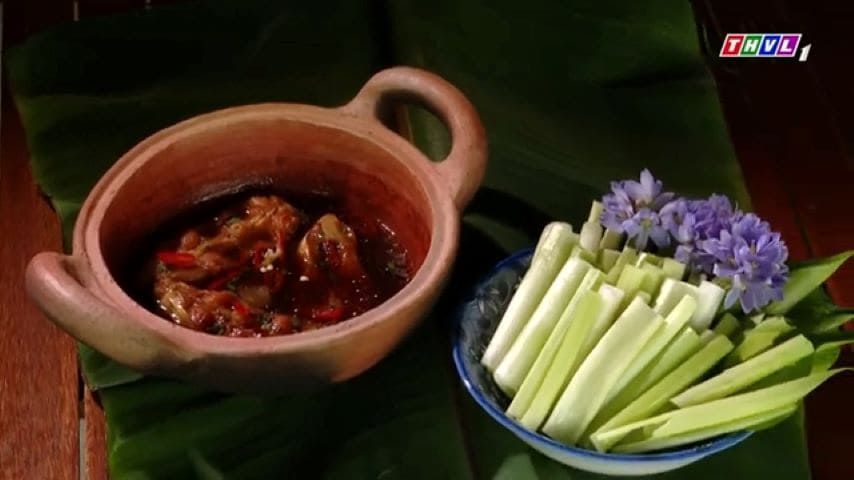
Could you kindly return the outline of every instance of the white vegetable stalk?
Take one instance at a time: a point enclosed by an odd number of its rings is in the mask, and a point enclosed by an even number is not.
[[[686,270],[687,266],[683,263],[671,258],[664,258],[662,261],[661,267],[666,276],[674,280],[681,281],[684,277]]]
[[[586,250],[594,254],[598,253],[603,233],[603,228],[600,222],[600,218],[603,210],[603,205],[597,201],[593,201],[587,221],[583,224],[580,234],[579,245]]]
[[[642,300],[645,304],[650,305],[652,299],[651,295],[647,292],[643,291],[638,291],[636,294],[636,298],[638,298]]]
[[[609,271],[615,264],[620,255],[620,251],[612,249],[601,249],[599,253],[598,263],[598,267],[604,272]]]
[[[595,289],[601,281],[603,274],[598,270],[591,268],[585,274],[563,312],[559,313],[559,317],[553,327],[546,334],[545,339],[538,347],[524,350],[528,355],[515,365],[511,365],[508,369],[509,374],[505,374],[503,370],[504,362],[500,365],[495,377],[498,384],[497,377],[502,374],[506,376],[520,371],[525,362],[532,357],[533,363],[520,382],[518,390],[508,410],[510,417],[519,418],[525,413],[539,389],[553,360],[557,354],[564,337],[569,329],[578,321],[579,305],[585,293]],[[586,334],[586,331],[580,331],[579,334]],[[510,382],[504,377],[503,382]],[[512,358],[509,353],[507,359]]]
[[[548,370],[529,407],[522,417],[520,423],[527,428],[533,431],[537,430],[550,412],[558,396],[565,388],[568,382],[583,359],[579,354],[580,348],[591,328],[607,310],[604,299],[601,294],[591,290],[587,290],[581,296],[571,317],[569,326],[560,342],[555,356]]]
[[[623,269],[616,284],[617,288],[621,289],[625,292],[627,299],[633,299],[640,290],[645,278],[646,274],[644,271],[637,267],[632,265],[626,265]]]
[[[658,356],[685,327],[697,307],[696,301],[691,296],[685,296],[676,307],[664,320],[665,327],[644,346],[637,358],[633,360],[628,368],[617,383],[608,396],[608,402],[612,401],[654,358]]]
[[[578,258],[569,258],[558,274],[518,336],[494,372],[494,378],[498,386],[509,395],[515,395],[549,335],[581,283],[585,275],[591,268],[590,264]]]
[[[717,333],[712,330],[706,330],[701,333],[699,338],[700,340],[700,344],[703,346],[707,344],[713,339],[717,336]]]
[[[616,284],[625,266],[628,265],[633,264],[637,258],[637,251],[627,245],[622,250],[614,265],[608,272],[605,279],[606,282],[612,285]]]
[[[725,295],[725,290],[719,286],[709,281],[702,281],[697,288],[697,299],[698,307],[693,318],[691,320],[691,326],[697,331],[702,331],[708,328],[711,324],[720,307]]]
[[[713,377],[685,391],[670,400],[673,404],[679,407],[685,407],[699,404],[718,399],[739,391],[760,380],[812,354],[814,350],[812,343],[801,334],[759,355],[728,369]]]
[[[697,405],[670,411],[653,417],[635,422],[607,431],[597,432],[597,439],[600,443],[614,441],[609,437],[631,438],[632,442],[677,436],[717,426],[780,409],[797,402],[825,381],[837,373],[848,369],[843,368],[812,374],[795,380]]]
[[[797,404],[791,404],[782,407],[710,427],[693,431],[683,434],[660,438],[653,438],[636,442],[619,445],[612,450],[616,453],[641,453],[664,449],[697,442],[729,433],[746,430],[754,430],[779,421],[791,415],[797,408]]]
[[[641,284],[641,290],[642,290],[648,293],[653,297],[657,295],[663,281],[666,277],[660,267],[647,263],[640,267],[645,274]]]
[[[767,318],[754,328],[745,332],[742,340],[733,352],[724,360],[724,365],[728,367],[745,361],[765,351],[775,344],[782,336],[794,331],[794,327],[788,323],[784,317],[778,316]]]
[[[541,233],[532,258],[532,264],[543,258],[543,253],[553,248],[551,245],[559,239],[574,238],[578,236],[573,231],[571,224],[564,222],[555,221],[546,225]],[[574,240],[573,245],[578,244],[577,239]]]
[[[606,451],[623,438],[613,435],[607,435],[599,432],[607,432],[616,428],[648,417],[654,414],[667,404],[668,400],[675,394],[683,390],[709,370],[733,348],[733,344],[725,336],[717,336],[711,342],[658,382],[605,422],[591,437],[591,441],[598,451]]]
[[[631,402],[697,352],[703,347],[700,341],[700,336],[690,328],[684,328],[669,346],[641,371],[614,401],[617,405],[625,405]]]
[[[678,333],[684,330],[698,304],[687,294],[664,320],[664,328],[654,335],[631,362],[628,368],[608,394],[605,405],[588,427],[588,431],[596,430],[632,401],[636,397],[628,397],[621,395],[640,374],[671,342]]]
[[[600,249],[606,249],[619,250],[621,244],[623,239],[623,235],[616,231],[610,229],[606,229],[602,237],[600,244]]]
[[[647,252],[642,252],[638,257],[634,266],[641,267],[646,264],[656,266],[660,266],[662,262],[662,258],[654,254]]]
[[[730,313],[725,313],[718,321],[713,330],[717,333],[732,338],[738,331],[740,327],[740,323],[736,317]]]
[[[697,291],[697,287],[686,282],[674,280],[670,278],[665,278],[661,286],[653,307],[655,311],[663,315],[667,315],[678,303],[686,295],[690,295],[696,299],[698,295]],[[696,330],[699,332],[702,330]]]
[[[603,297],[604,303],[603,311],[598,315],[587,336],[581,348],[579,356],[582,359],[586,358],[605,333],[612,325],[620,312],[625,295],[623,291],[611,285],[603,284],[599,286],[598,293]]]
[[[578,258],[592,264],[596,262],[597,256],[596,254],[584,248],[577,244],[571,251],[570,258]]]
[[[643,346],[663,325],[663,321],[642,301],[636,298],[627,308],[583,362],[558,401],[553,411],[543,427],[543,431],[552,438],[572,444],[576,444],[605,401],[607,394]]]
[[[512,298],[504,315],[486,349],[481,361],[488,370],[494,371],[502,360],[548,290],[577,241],[576,236],[568,225],[547,227],[540,240],[532,264]]]

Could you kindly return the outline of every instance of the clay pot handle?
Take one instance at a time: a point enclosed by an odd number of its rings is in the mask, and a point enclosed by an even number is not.
[[[355,98],[344,108],[359,116],[376,119],[384,102],[391,100],[418,103],[439,117],[450,131],[452,140],[451,150],[446,158],[434,166],[447,185],[458,209],[462,211],[473,197],[481,182],[485,172],[488,152],[485,132],[474,107],[458,89],[437,75],[412,67],[395,67],[378,72],[367,82]]]
[[[74,257],[52,252],[42,252],[33,257],[26,269],[25,283],[28,294],[48,317],[71,335],[106,355],[131,368],[141,371],[150,371],[156,366],[161,368],[175,363],[178,351],[172,348],[168,341],[139,325],[126,319],[125,315],[106,304],[79,282],[84,265]]]

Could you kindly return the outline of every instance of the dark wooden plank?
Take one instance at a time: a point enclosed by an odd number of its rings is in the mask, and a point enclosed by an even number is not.
[[[86,424],[85,447],[85,470],[87,474],[87,480],[106,480],[108,476],[108,468],[106,456],[106,431],[104,413],[95,393],[84,387],[84,416]]]
[[[694,7],[705,36],[709,39],[706,54],[715,77],[730,137],[739,160],[746,186],[750,195],[753,210],[760,214],[781,232],[789,248],[791,258],[800,260],[811,257],[809,248],[797,218],[794,214],[791,195],[776,164],[780,146],[775,132],[762,127],[766,124],[764,117],[767,113],[757,108],[751,87],[746,78],[745,69],[752,66],[718,59],[717,55],[726,32],[738,31],[728,24],[722,25],[717,17],[719,9],[730,13],[735,5],[729,2],[714,3],[705,1],[694,1]],[[749,20],[745,20],[744,28],[754,27]],[[744,12],[733,12],[740,18],[744,19]]]
[[[804,64],[803,84],[814,84],[814,95],[797,98],[794,113],[817,117],[821,120],[805,126],[794,123],[790,128],[791,141],[804,146],[796,151],[812,148],[816,155],[811,160],[818,168],[807,169],[791,181],[797,195],[805,230],[816,255],[827,255],[854,247],[854,216],[848,206],[850,194],[849,189],[854,177],[854,87],[850,80],[854,74],[854,65],[840,59],[850,58],[854,51],[849,38],[850,25],[854,25],[854,7],[830,2],[809,5],[804,2],[789,0],[783,2],[783,14],[790,21],[797,21],[804,35],[804,42],[812,45],[809,58]],[[829,282],[829,290],[836,301],[847,306],[854,306],[854,262],[849,262]],[[790,164],[799,161],[793,156],[788,159]]]
[[[854,246],[854,222],[844,199],[854,178],[848,151],[840,135],[839,112],[834,112],[823,88],[825,76],[834,75],[847,79],[844,68],[828,67],[817,69],[809,62],[734,59],[726,61],[713,60],[721,98],[732,135],[756,211],[783,231],[794,259],[831,254]],[[842,375],[824,385],[807,399],[807,434],[812,472],[815,479],[854,479],[854,465],[850,461],[850,436],[854,428],[854,416],[846,403],[854,389],[854,378]],[[800,17],[778,2],[774,8],[750,2],[709,2],[697,10],[713,18],[706,23],[713,32],[712,48],[719,48],[721,36],[729,32],[801,32],[803,27]],[[839,304],[850,305],[854,282],[849,265],[829,281],[829,292]],[[845,36],[839,22],[815,20],[825,30],[837,30],[837,35]],[[804,2],[791,2],[812,9],[817,19],[833,17],[831,10],[818,11]],[[847,352],[840,361],[841,365],[854,365],[854,358]],[[796,239],[795,229],[802,231],[801,240]]]
[[[76,479],[79,475],[79,382],[75,343],[40,314],[28,301],[21,283],[27,260],[38,251],[61,248],[61,236],[57,218],[39,194],[33,182],[22,128],[4,80],[2,98],[2,124],[0,128],[0,227],[8,234],[0,245],[0,264],[4,268],[0,280],[0,328],[4,333],[0,338],[0,375],[3,393],[0,400],[0,478]],[[50,25],[71,19],[72,7],[70,0],[46,0],[38,2],[3,2],[3,47],[7,48]]]
[[[17,114],[11,106],[8,94],[4,92],[0,147],[0,230],[6,233],[0,245],[0,263],[3,271],[0,277],[0,360],[0,377],[2,381],[0,406],[0,477],[12,479],[77,479],[79,471],[78,374],[75,343],[39,313],[26,297],[22,280],[26,264],[30,257],[41,250],[57,250],[61,248],[58,219],[39,195],[32,179],[23,133]]]

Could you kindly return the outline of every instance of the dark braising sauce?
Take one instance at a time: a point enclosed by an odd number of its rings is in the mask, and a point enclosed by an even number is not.
[[[290,334],[336,324],[373,308],[399,291],[411,278],[405,251],[390,228],[375,218],[358,217],[344,210],[333,198],[325,196],[298,196],[257,190],[244,192],[209,201],[170,222],[152,236],[142,264],[134,270],[143,274],[134,279],[133,289],[141,301],[166,318],[184,327],[219,335],[245,337]]]

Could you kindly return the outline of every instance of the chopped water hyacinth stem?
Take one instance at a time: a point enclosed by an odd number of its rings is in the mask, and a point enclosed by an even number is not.
[[[583,325],[588,319],[586,310],[579,311],[579,305],[583,299],[590,296],[584,294],[598,287],[603,275],[600,271],[589,268],[575,290],[563,311],[558,313],[559,317],[554,325],[547,333],[547,338],[538,346],[529,344],[540,339],[536,336],[525,340],[531,347],[524,350],[534,355],[533,363],[520,382],[519,389],[507,413],[518,418],[527,410],[555,357],[558,353],[564,338],[571,328],[576,335],[586,335],[587,328],[579,329],[577,324]],[[510,365],[511,373],[520,372],[529,359],[524,357],[514,365]],[[502,367],[496,373],[496,381]],[[592,308],[588,305],[584,305],[585,309]]]
[[[666,315],[679,303],[684,296],[689,295],[696,299],[698,295],[697,287],[688,283],[667,278],[663,281],[658,294],[655,300],[654,309],[659,313]]]
[[[671,437],[718,426],[783,408],[795,403],[832,376],[848,369],[837,369],[826,372],[818,373],[769,387],[689,407],[674,410],[609,430],[597,432],[599,442],[614,442],[614,436],[618,439],[631,439],[631,442]]]
[[[734,366],[703,382],[694,386],[670,400],[678,407],[684,407],[722,398],[730,394],[738,392],[765,377],[773,373],[797,362],[813,353],[813,346],[803,335],[799,335],[749,360]]]
[[[535,310],[551,285],[578,240],[570,228],[556,227],[544,232],[534,257],[539,259],[533,262],[510,302],[481,360],[482,364],[492,372],[496,369]]]
[[[598,267],[604,272],[608,272],[616,263],[621,253],[621,252],[616,250],[610,249],[603,249],[599,251]]]
[[[725,313],[720,319],[714,329],[715,333],[732,338],[737,334],[740,329],[740,323],[736,317],[730,313]]]
[[[583,225],[580,234],[579,246],[595,255],[598,252],[603,233],[603,228],[598,219],[602,215],[603,205],[599,202],[595,200],[592,204],[588,219]]]
[[[697,288],[697,309],[691,321],[691,326],[697,331],[702,331],[708,328],[711,324],[720,308],[726,292],[723,288],[709,281],[701,281]]]
[[[666,277],[676,280],[681,280],[684,278],[686,270],[686,265],[683,263],[671,258],[663,258],[661,267]]]
[[[646,418],[656,413],[667,404],[672,396],[682,391],[708,371],[734,347],[726,337],[717,336],[687,361],[671,372],[609,419],[598,431],[607,431]],[[606,451],[622,438],[615,436],[608,436],[601,438],[594,433],[591,439],[596,448],[601,451]]]
[[[649,340],[637,357],[633,361],[609,394],[608,401],[612,400],[620,394],[654,358],[658,356],[684,328],[692,316],[697,307],[696,301],[691,296],[685,296],[675,308],[664,319],[664,328]]]
[[[745,332],[742,339],[735,350],[728,356],[724,363],[728,367],[741,363],[765,351],[770,348],[781,338],[789,334],[796,329],[788,323],[784,317],[770,317],[755,327]]]
[[[590,264],[578,258],[570,258],[558,274],[509,350],[494,372],[494,378],[499,387],[507,394],[515,394],[518,390],[544,344],[587,273],[591,268]]]
[[[550,365],[543,381],[536,393],[532,403],[522,417],[520,423],[527,428],[534,430],[539,428],[551,410],[559,394],[565,389],[568,382],[575,372],[583,359],[581,355],[581,346],[588,335],[592,326],[597,322],[602,321],[600,317],[612,315],[615,309],[605,303],[615,299],[607,299],[595,291],[587,290],[581,295],[569,321],[569,327],[560,342],[557,353]]]
[[[614,401],[616,405],[625,405],[634,400],[649,388],[683,363],[692,355],[700,350],[708,342],[702,343],[699,336],[693,329],[687,328],[682,330],[675,340],[652,362],[641,371]],[[715,338],[713,332],[708,332],[709,342]]]
[[[532,265],[543,258],[543,253],[553,249],[552,245],[560,239],[563,241],[569,240],[574,245],[578,243],[577,236],[573,231],[572,227],[569,223],[555,221],[557,222],[551,222],[545,226],[538,240],[532,259]]]
[[[605,306],[596,318],[581,348],[580,354],[580,358],[586,358],[605,333],[611,326],[619,313],[625,297],[625,292],[611,285],[603,284],[599,286],[598,292],[603,298]]]
[[[583,362],[558,401],[543,427],[543,431],[552,438],[572,444],[577,444],[583,433],[605,402],[607,394],[644,345],[663,325],[663,319],[639,299],[634,299],[603,337],[590,354]]]
[[[624,453],[628,454],[650,452],[698,442],[729,433],[746,430],[758,430],[770,427],[794,413],[797,408],[797,404],[792,404],[773,409],[750,416],[683,434],[660,438],[655,438],[619,445],[612,450],[616,453]]]
[[[633,264],[637,258],[637,252],[634,248],[626,246],[620,253],[613,267],[608,272],[605,279],[606,282],[612,285],[616,284],[625,266]]]
[[[622,233],[611,229],[606,229],[602,237],[600,244],[600,249],[606,249],[619,250],[623,240],[623,236]]]

